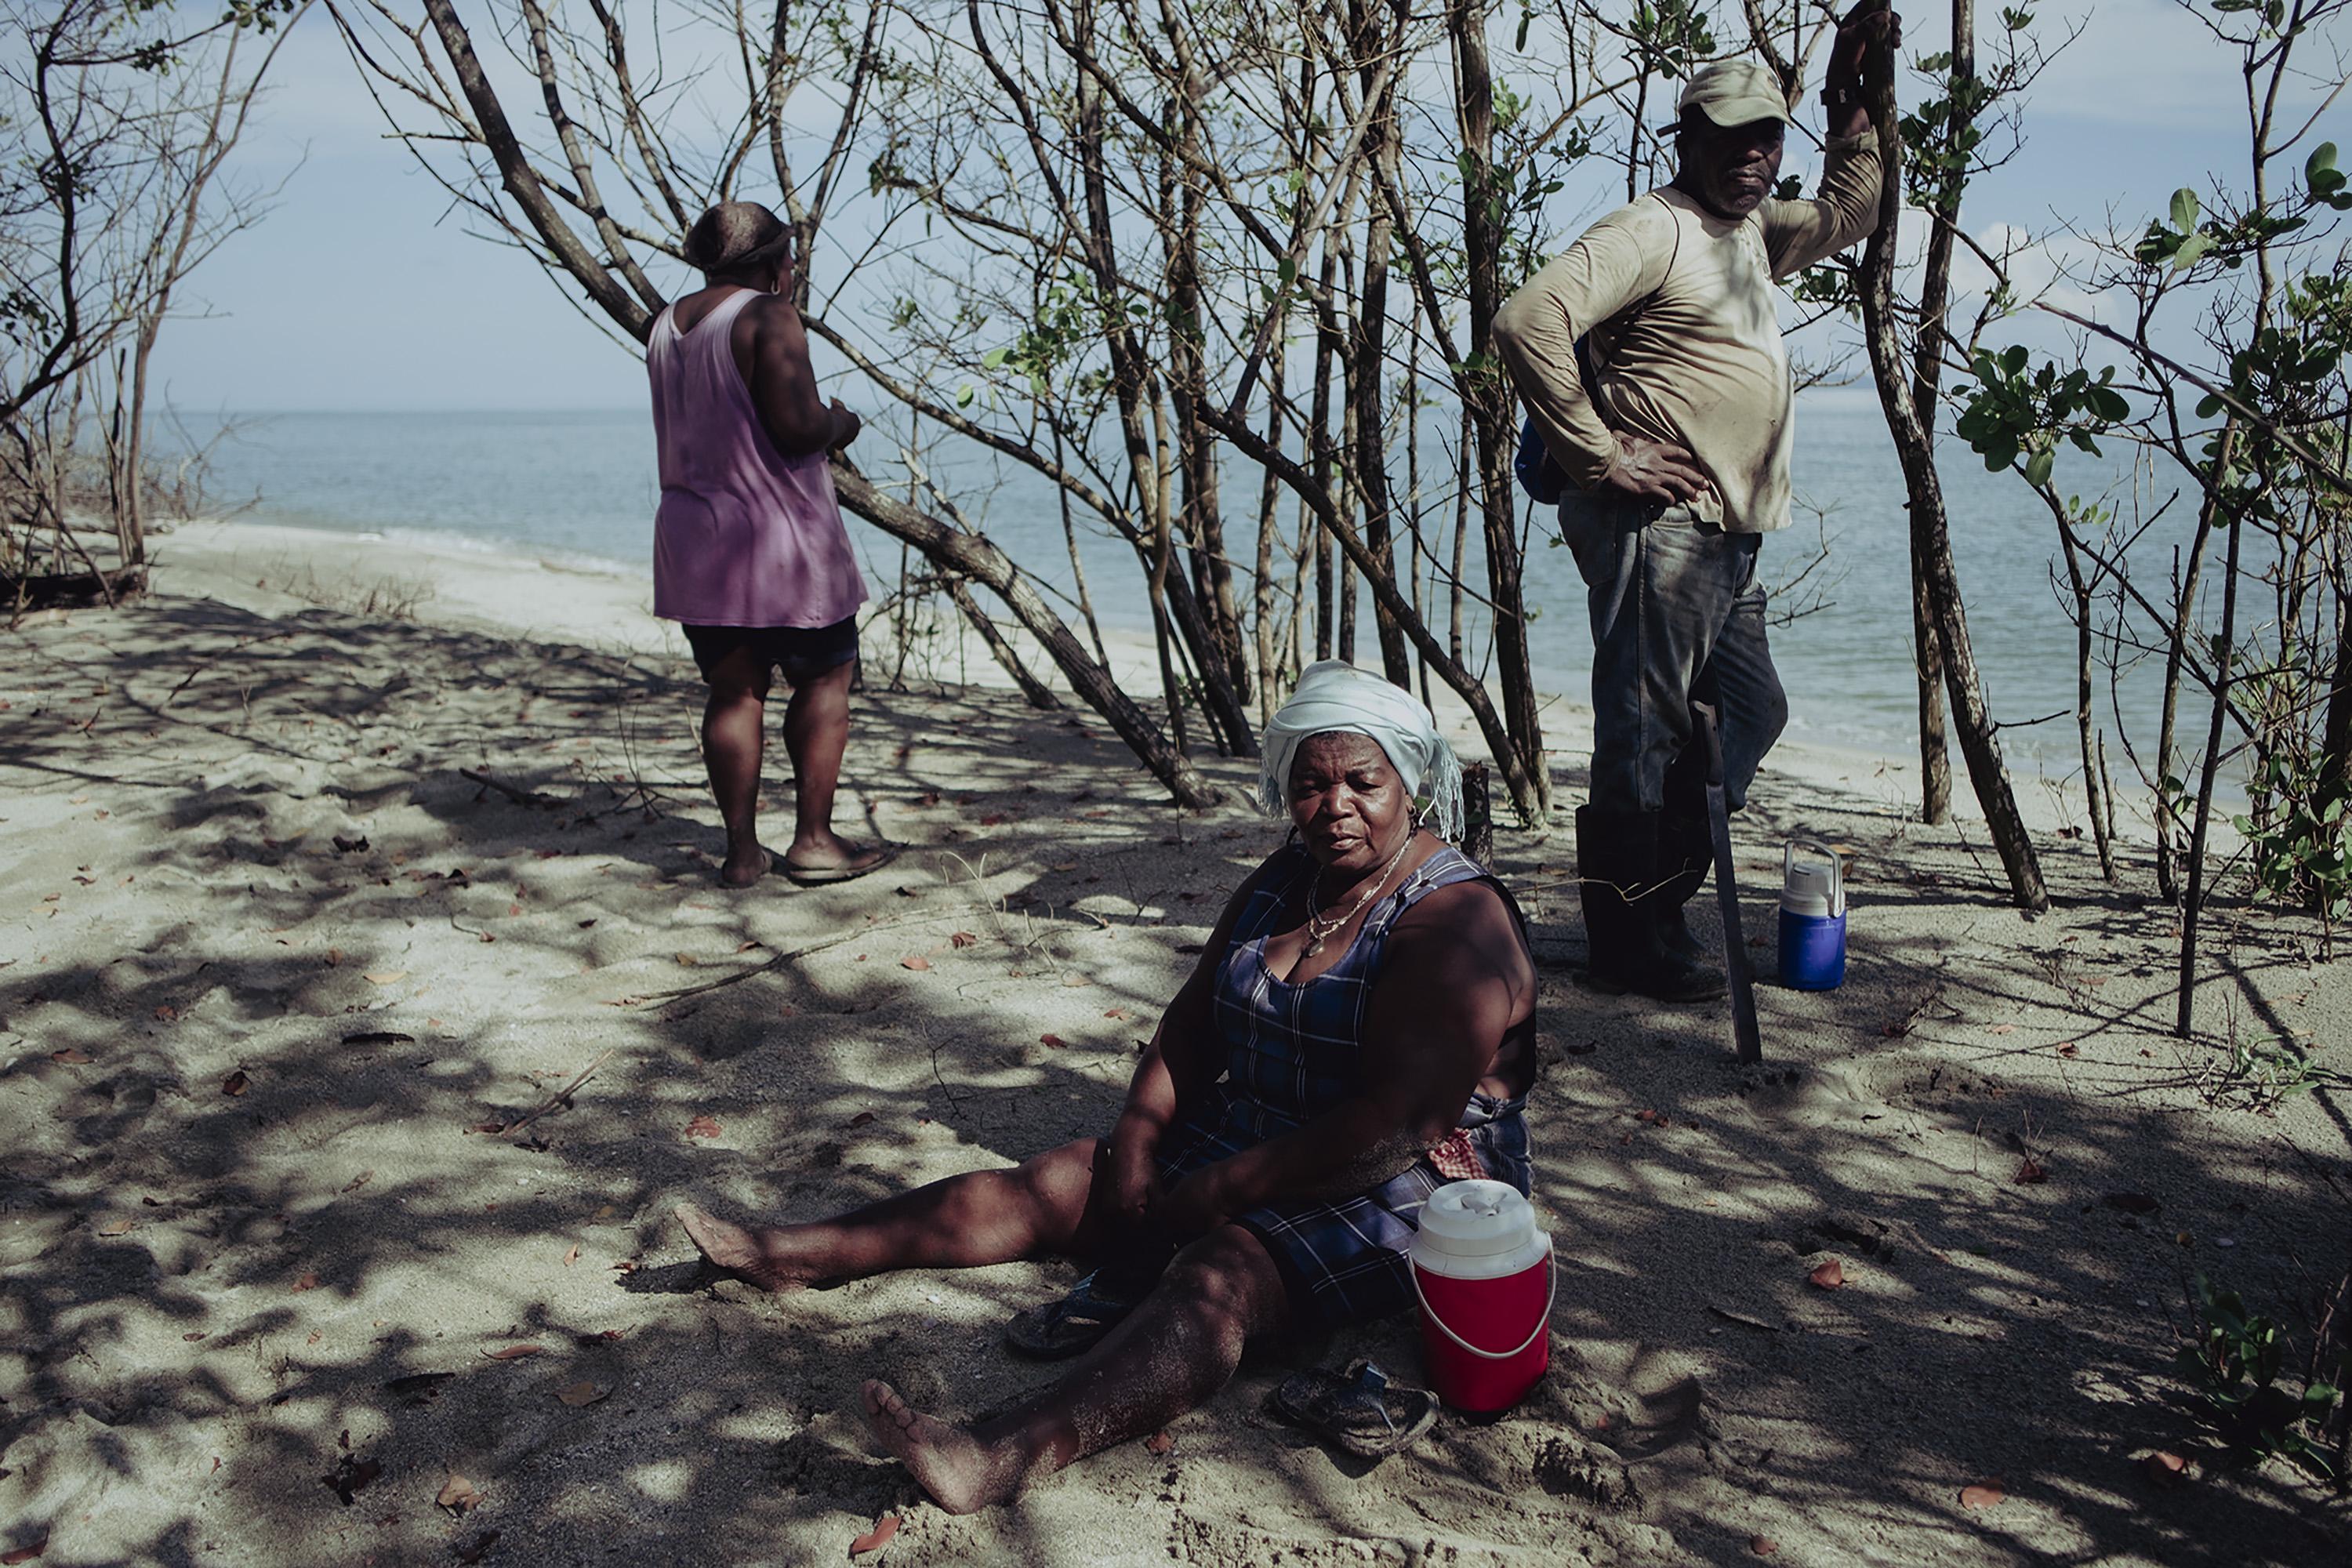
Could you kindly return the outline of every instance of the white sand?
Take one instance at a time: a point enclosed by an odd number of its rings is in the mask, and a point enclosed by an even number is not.
[[[2264,1113],[2221,1045],[2287,1037],[2341,1070],[2352,990],[2303,923],[2220,907],[2197,1042],[2168,1036],[2173,911],[2150,902],[2144,851],[2109,890],[2078,839],[2042,838],[2060,910],[2032,922],[2003,905],[1980,826],[1928,830],[1901,819],[1908,776],[1834,754],[1784,749],[1740,832],[1748,931],[1768,970],[1779,836],[1804,827],[1854,850],[1852,976],[1835,994],[1761,991],[1769,1071],[1732,1068],[1721,1009],[1670,1009],[1583,991],[1569,839],[1504,833],[1496,861],[1537,920],[1549,1069],[1534,1105],[1538,1202],[1561,1249],[1555,1374],[1503,1423],[1447,1422],[1411,1454],[1368,1470],[1272,1422],[1261,1405],[1290,1366],[1365,1353],[1419,1376],[1409,1322],[1267,1353],[1153,1454],[1130,1444],[971,1520],[944,1518],[862,1442],[854,1390],[875,1371],[950,1415],[997,1407],[1049,1375],[998,1347],[1001,1322],[1072,1278],[1058,1263],[888,1278],[773,1301],[703,1286],[668,1205],[803,1216],[1105,1127],[1134,1052],[1228,887],[1278,836],[1242,808],[1174,813],[1091,714],[1033,714],[971,649],[972,685],[861,699],[844,816],[912,847],[887,874],[837,889],[725,895],[710,880],[720,842],[692,742],[698,686],[635,584],[494,555],[230,523],[167,538],[157,597],[124,611],[43,617],[0,647],[0,1552],[46,1537],[52,1563],[443,1563],[494,1530],[488,1563],[824,1563],[886,1512],[904,1521],[881,1562],[1087,1564],[1735,1563],[1767,1538],[1787,1563],[2340,1562],[2344,1511],[2279,1468],[2228,1472],[2176,1397],[2170,1364],[2189,1273],[2207,1269],[2287,1319],[2345,1267],[2345,1097],[2305,1091]],[[508,1139],[467,1131],[521,1113],[599,1061],[576,1100]],[[2158,1491],[2134,1463],[2152,1447],[2198,1458],[2193,1486]],[[1566,800],[1580,725],[1554,706]],[[468,1513],[436,1505],[455,1473],[482,1494]],[[1965,1509],[1960,1489],[1997,1478],[2004,1501]],[[1812,1289],[1807,1271],[1833,1255],[1847,1285]],[[460,768],[551,801],[518,805]]]

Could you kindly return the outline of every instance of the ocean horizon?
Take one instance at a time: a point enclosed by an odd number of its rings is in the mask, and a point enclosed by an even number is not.
[[[575,568],[650,580],[652,521],[659,494],[650,417],[643,408],[542,410],[257,412],[223,417],[230,432],[214,447],[204,510],[281,525],[534,554]],[[1874,399],[1862,388],[1811,394],[1799,405],[1793,526],[1767,539],[1759,572],[1769,588],[1786,584],[1826,542],[1827,553],[1795,593],[1776,593],[1776,609],[1820,601],[1770,635],[1791,708],[1790,738],[1904,760],[1916,759],[1916,689],[1911,649],[1907,521],[1901,473]],[[2058,596],[2055,534],[2042,505],[2011,475],[1986,473],[1974,455],[1948,437],[1939,448],[1958,572],[1986,689],[2015,763],[2061,778],[2074,770],[2074,630]],[[1026,469],[964,459],[933,461],[933,472],[970,520],[1064,601],[1058,607],[1076,623],[1058,497]],[[1541,515],[1530,526],[1526,572],[1531,652],[1539,687],[1583,700],[1589,681],[1590,647],[1581,581]],[[1079,514],[1081,551],[1097,612],[1108,630],[1148,631],[1150,624],[1131,551]],[[2114,736],[2118,701],[2143,745],[2156,731],[2156,671],[2143,663],[2111,682],[2102,668],[2094,720],[2110,732],[2110,763],[2127,790],[2129,765]],[[1228,538],[1242,567],[1255,557],[1256,483],[1236,462],[1225,490]],[[852,517],[851,532],[877,595],[898,577],[899,543]],[[855,455],[880,483],[898,470],[896,441],[872,426]],[[2092,494],[2116,481],[2117,466],[2067,453],[2059,476]],[[1473,597],[1465,606],[1465,650],[1474,669],[1492,668],[1486,619]],[[1378,657],[1369,594],[1358,610],[1357,656]],[[1465,567],[1472,595],[1483,592],[1484,561],[1474,533]],[[1443,587],[1426,613],[1443,635]],[[1281,508],[1285,528],[1295,527],[1296,504]],[[1445,460],[1425,445],[1424,464]]]

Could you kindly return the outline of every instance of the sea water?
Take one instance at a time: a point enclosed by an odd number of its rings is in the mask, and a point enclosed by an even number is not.
[[[606,412],[292,413],[245,416],[214,451],[208,500],[257,521],[329,530],[457,540],[649,576],[652,521],[658,494],[650,418],[641,408]],[[1765,541],[1760,575],[1780,585],[1827,542],[1828,553],[1801,588],[1778,595],[1782,607],[1817,599],[1821,606],[1770,632],[1791,704],[1790,737],[1908,760],[1916,757],[1916,685],[1912,655],[1907,521],[1901,474],[1875,404],[1850,390],[1800,405],[1795,478],[1801,505],[1793,527]],[[2062,600],[2054,528],[2042,505],[2012,475],[1986,473],[1977,458],[1948,436],[1941,458],[1958,573],[1984,684],[2013,759],[2061,777],[2074,766],[2074,631]],[[968,518],[1048,588],[1072,589],[1056,493],[1034,473],[940,455],[929,467]],[[1583,589],[1568,550],[1553,546],[1549,516],[1535,513],[1525,569],[1538,687],[1585,700],[1591,661]],[[1108,627],[1142,631],[1150,623],[1132,550],[1079,513],[1082,552],[1097,615]],[[1258,484],[1236,463],[1223,487],[1228,548],[1244,571],[1254,558]],[[2157,675],[2149,660],[2122,680],[2119,700],[2144,746],[2155,732]],[[1477,602],[1485,577],[1473,521],[1465,647],[1474,668],[1491,668],[1490,637]],[[853,518],[852,531],[877,588],[898,578],[898,542]],[[2058,478],[2090,493],[2113,480],[2113,468],[2068,453]],[[856,455],[877,481],[895,479],[894,445],[871,427]],[[1368,594],[1358,616],[1358,658],[1378,658]],[[2106,677],[2099,672],[2097,722],[2113,729]],[[1424,454],[1424,479],[1451,466],[1442,451]],[[2126,765],[2111,739],[2110,765],[2121,775]],[[1286,530],[1297,526],[1294,502],[1279,511]],[[1442,596],[1429,613],[1444,636]]]

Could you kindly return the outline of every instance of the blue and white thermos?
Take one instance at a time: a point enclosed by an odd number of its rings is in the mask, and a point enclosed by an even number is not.
[[[1837,988],[1844,977],[1846,938],[1846,906],[1841,862],[1835,850],[1816,839],[1792,838],[1784,847],[1784,879],[1779,921],[1779,967],[1781,983],[1791,989],[1815,991]]]

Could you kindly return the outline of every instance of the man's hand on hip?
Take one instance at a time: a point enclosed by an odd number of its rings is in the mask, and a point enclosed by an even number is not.
[[[1617,436],[1618,457],[1609,472],[1600,482],[1601,492],[1615,499],[1685,502],[1700,496],[1707,482],[1692,452],[1679,445],[1621,433]]]

